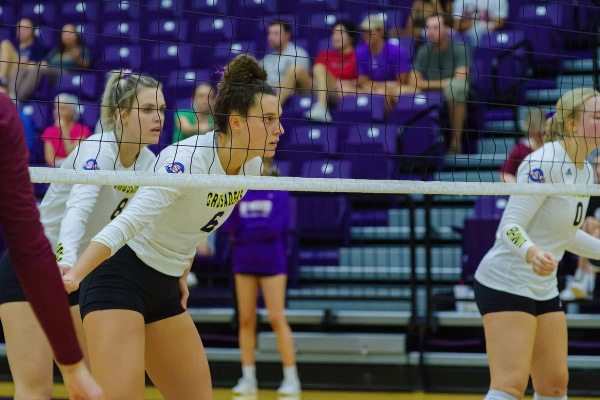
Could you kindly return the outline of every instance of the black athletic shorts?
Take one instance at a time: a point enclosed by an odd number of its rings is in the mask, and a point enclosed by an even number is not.
[[[168,276],[150,267],[140,260],[130,247],[125,246],[95,269],[81,284],[80,307],[82,319],[88,314],[95,311],[116,309],[136,311],[143,315],[146,324],[172,317],[181,314],[184,310],[181,305],[181,295],[179,287],[179,277]]]
[[[0,304],[15,302],[22,302],[27,301],[25,294],[19,281],[14,271],[13,266],[7,251],[0,257]],[[79,304],[79,290],[68,295],[69,303],[70,306],[75,306]]]
[[[515,311],[525,312],[534,316],[539,316],[547,313],[563,311],[562,304],[558,296],[550,300],[540,301],[526,297],[492,289],[475,281],[474,286],[475,300],[481,315],[498,312]]]

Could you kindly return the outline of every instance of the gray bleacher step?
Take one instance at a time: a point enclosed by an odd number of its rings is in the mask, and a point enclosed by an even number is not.
[[[588,74],[583,75],[561,75],[557,77],[557,87],[567,88],[571,89],[574,87],[579,87],[583,86],[594,87],[594,75]]]
[[[484,126],[484,130],[489,134],[500,133],[514,133],[519,130],[516,125],[514,120],[499,120],[497,121],[489,121],[485,122]]]
[[[412,269],[408,266],[400,267],[368,266],[304,266],[300,268],[300,279],[307,279],[330,280],[353,280],[357,281],[366,280],[399,281],[404,281],[409,280]],[[459,267],[433,267],[431,272],[433,280],[456,282],[460,276],[462,269]],[[424,279],[426,271],[424,267],[417,267],[416,271],[418,279]]]
[[[394,298],[409,298],[411,294],[410,287],[402,287],[398,285],[387,285],[379,284],[377,285],[347,285],[325,286],[310,286],[306,285],[300,288],[294,288],[288,289],[288,297],[308,299],[313,298],[327,298],[335,299],[340,297],[356,299],[380,299],[384,300]]]
[[[407,226],[390,226],[368,227],[351,227],[351,237],[356,240],[378,240],[405,241],[410,239],[410,228]],[[450,227],[438,226],[435,230],[436,238],[446,240],[460,240],[462,236]],[[425,235],[426,228],[422,226],[417,226],[415,229],[415,235],[417,239],[422,239]]]
[[[293,336],[295,349],[297,355],[304,354],[328,354],[333,357],[340,355],[359,355],[365,357],[375,357],[381,355],[406,355],[406,335],[402,334],[345,333],[307,332],[294,332]],[[258,334],[257,349],[262,353],[278,353],[278,345],[276,335],[272,332],[261,332]]]
[[[453,167],[460,168],[492,168],[497,169],[503,164],[506,159],[506,153],[500,153],[496,154],[492,153],[487,153],[483,154],[470,154],[448,155],[444,156],[444,164],[445,168]]]
[[[346,247],[340,249],[339,265],[356,266],[364,266],[403,267],[411,266],[411,254],[409,246],[397,246],[393,247]],[[460,268],[462,265],[462,249],[460,245],[445,245],[443,246],[435,246],[431,248],[432,266],[435,267]],[[426,253],[423,247],[416,248],[416,268],[425,266],[425,259]]]
[[[423,355],[423,363],[428,366],[451,367],[489,367],[486,353],[438,352],[425,352]],[[600,356],[568,355],[568,363],[569,369],[585,369],[596,370],[600,369]],[[421,356],[420,352],[410,352],[408,355],[408,361],[410,365],[419,365]]]
[[[434,181],[451,182],[499,182],[499,173],[495,170],[488,170],[490,171],[482,170],[473,170],[471,171],[443,171],[438,173],[434,175]]]
[[[532,103],[541,104],[554,105],[562,95],[572,89],[572,87],[564,86],[559,88],[553,89],[537,89],[527,90],[526,95],[526,101]]]
[[[565,72],[589,73],[593,72],[593,59],[577,59],[575,60],[563,60],[563,67]]]
[[[433,195],[435,202],[458,203],[462,204],[467,202],[472,204],[476,200],[478,196],[472,195],[464,195],[460,196],[454,195]],[[423,202],[426,196],[422,194],[412,194],[409,195],[414,202]]]
[[[411,305],[408,300],[404,301],[400,301],[396,298],[382,298],[378,299],[368,298],[353,298],[351,302],[339,297],[319,298],[316,297],[310,298],[297,297],[291,296],[288,291],[287,303],[287,307],[293,309],[310,309],[331,310],[334,314],[342,312],[356,313],[357,311],[379,315],[380,312],[385,312],[394,313],[398,312],[405,313],[408,319],[410,316]],[[399,320],[396,324],[392,323],[391,325],[405,326],[409,323],[403,320]],[[355,322],[348,324],[355,325],[364,325],[355,318]],[[378,324],[374,322],[375,325],[386,325],[386,323]],[[376,321],[380,318],[376,317]]]
[[[453,327],[482,327],[481,317],[479,313],[472,313],[449,311],[441,311],[434,314],[436,315],[438,326]],[[590,314],[566,314],[567,324],[568,328],[577,329],[595,329],[600,328],[600,315]]]
[[[479,153],[486,154],[493,154],[500,159],[504,158],[505,160],[507,154],[510,152],[515,145],[516,141],[515,136],[511,137],[493,137],[480,139],[478,143],[479,149]]]
[[[430,209],[430,214],[431,222],[435,230],[442,234],[448,234],[448,228],[455,227],[463,227],[465,219],[473,215],[473,207],[439,207]],[[410,214],[409,209],[401,208],[399,209],[392,209],[388,210],[388,225],[391,227],[409,227],[410,223]],[[423,229],[425,225],[425,210],[421,208],[415,210],[415,224],[417,228]],[[445,232],[442,228],[446,229]]]

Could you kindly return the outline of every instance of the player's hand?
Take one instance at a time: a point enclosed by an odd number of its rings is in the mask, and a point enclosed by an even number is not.
[[[71,293],[79,289],[80,282],[73,272],[73,271],[72,267],[66,274],[64,274],[62,278],[64,287],[67,293]]]
[[[179,285],[181,296],[181,305],[184,310],[187,310],[187,303],[189,296],[189,289],[187,285],[187,274],[184,274],[179,280]]]
[[[62,263],[59,263],[58,266],[60,273],[61,277],[65,276],[71,269],[72,267],[71,265]]]
[[[531,261],[533,268],[534,273],[541,276],[547,276],[553,274],[558,266],[558,262],[556,258],[552,254],[542,250],[536,247],[532,256]]]
[[[67,366],[63,365],[59,365],[70,400],[104,400],[104,395],[102,389],[93,378],[82,360],[76,364]]]

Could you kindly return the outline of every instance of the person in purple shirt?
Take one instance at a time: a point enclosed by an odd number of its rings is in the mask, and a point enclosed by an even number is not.
[[[403,92],[410,91],[408,84],[409,73],[412,69],[410,57],[407,51],[404,47],[386,41],[385,34],[385,25],[383,20],[378,14],[371,14],[364,19],[360,26],[365,43],[356,48],[356,57],[358,65],[358,93],[386,95],[388,107],[396,103],[398,96]]]
[[[233,389],[235,395],[256,395],[257,385],[255,370],[256,327],[257,290],[262,289],[263,298],[267,309],[271,326],[276,335],[280,354],[282,358],[284,378],[278,391],[280,395],[291,395],[295,396],[300,394],[300,382],[297,374],[293,340],[290,327],[285,316],[285,298],[287,278],[287,262],[285,233],[288,229],[290,217],[289,193],[284,191],[248,191],[245,197],[239,203],[227,222],[227,227],[233,244],[232,259],[239,316],[239,342],[242,360],[242,377]],[[269,160],[265,160],[263,175],[268,174]]]
[[[16,46],[9,40],[3,40],[0,44],[0,85],[8,87],[11,92],[14,92],[14,85],[17,71],[20,67],[29,68],[36,65],[45,58],[47,51],[39,41],[35,37],[35,28],[32,21],[27,18],[23,18],[18,22],[16,34],[19,42]]]

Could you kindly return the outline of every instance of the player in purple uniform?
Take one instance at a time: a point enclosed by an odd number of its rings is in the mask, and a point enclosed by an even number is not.
[[[249,191],[233,212],[227,225],[233,242],[233,252],[232,256],[239,315],[239,338],[243,375],[233,390],[234,394],[249,395],[257,394],[257,383],[255,372],[256,323],[257,294],[260,287],[262,291],[271,326],[277,338],[279,352],[282,358],[284,378],[278,391],[279,395],[300,395],[300,382],[297,374],[293,340],[290,327],[285,316],[285,297],[287,278],[287,263],[285,239],[285,233],[289,226],[290,215],[289,193],[284,191]],[[263,175],[267,174],[270,160],[264,159]]]

